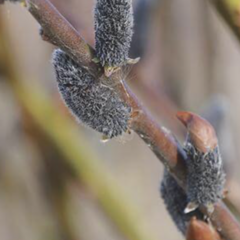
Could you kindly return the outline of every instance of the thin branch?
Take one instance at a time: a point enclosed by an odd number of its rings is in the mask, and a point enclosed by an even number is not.
[[[239,5],[239,9],[232,9],[234,10],[233,12],[230,8],[230,5],[227,3],[231,1],[223,0],[210,0],[210,1],[215,8],[228,25],[236,37],[237,37],[238,41],[240,41],[240,24],[239,20],[235,19],[236,16],[240,17],[239,16],[240,7]]]
[[[186,156],[183,150],[171,133],[164,128],[158,125],[141,105],[135,96],[124,81],[123,84],[116,84],[115,88],[118,92],[123,100],[132,107],[133,111],[136,114],[131,123],[131,128],[143,139],[156,155],[171,172],[178,181],[181,186],[185,187],[186,179],[186,170],[184,162]],[[88,45],[86,43],[77,32],[48,0],[27,0],[29,12],[34,16],[41,26],[46,36],[51,39],[52,42],[73,57],[76,61],[89,68],[91,72],[100,77],[104,81],[110,81],[104,78],[101,71],[99,71],[99,66],[93,63],[92,61],[94,50]],[[215,205],[215,210],[211,217],[214,227],[219,230],[226,240],[238,240],[240,235],[240,227],[238,223],[222,202]],[[120,79],[119,74],[114,74],[110,80],[111,82],[120,83],[122,79]]]

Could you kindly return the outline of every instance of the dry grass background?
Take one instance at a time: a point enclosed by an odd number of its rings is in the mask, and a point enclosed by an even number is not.
[[[220,111],[221,121],[218,129],[229,176],[229,196],[239,209],[240,189],[239,191],[240,169],[238,144],[240,137],[240,113],[239,109],[240,69],[240,46],[234,36],[215,12],[205,1],[179,0],[159,1],[149,0],[150,8],[148,29],[141,63],[129,74],[129,82],[142,100],[143,104],[149,107],[156,118],[181,136],[181,128],[173,116],[177,108],[201,113],[204,106],[209,106],[215,96],[219,97],[216,104],[210,109],[209,114],[218,124],[219,120],[213,117]],[[2,240],[29,239],[82,239],[110,240],[126,239],[107,216],[94,195],[82,184],[77,184],[75,179],[65,179],[65,167],[60,164],[62,156],[38,132],[29,122],[29,117],[22,109],[12,91],[7,79],[0,75],[0,235]],[[162,239],[167,240],[182,239],[181,235],[176,229],[165,209],[158,191],[163,168],[151,151],[136,135],[104,144],[100,142],[100,135],[79,125],[79,134],[90,148],[99,158],[100,163],[105,166],[124,192],[123,198],[128,199],[136,209],[132,210],[137,217],[137,224],[149,233],[149,239]],[[0,7],[2,20],[8,34],[8,46],[12,53],[12,58],[24,82],[30,87],[40,85],[52,100],[57,103],[63,113],[68,114],[61,102],[57,90],[50,60],[53,47],[39,38],[38,25],[24,9],[17,5],[7,4]],[[51,0],[54,4],[69,21],[80,31],[87,41],[93,44],[93,0]]]

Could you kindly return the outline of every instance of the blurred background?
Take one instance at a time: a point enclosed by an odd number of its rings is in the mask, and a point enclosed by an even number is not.
[[[29,13],[19,5],[6,3],[0,6],[0,232],[1,240],[38,240],[42,239],[65,240],[122,240],[126,239],[135,240],[168,240],[183,239],[166,211],[159,193],[159,188],[163,170],[162,165],[147,146],[134,134],[103,143],[99,134],[76,123],[63,104],[58,92],[51,61],[53,46],[39,38],[39,26]],[[239,103],[240,75],[240,45],[234,35],[212,6],[206,0],[134,0],[135,18],[135,32],[130,57],[141,57],[140,63],[125,72],[123,76],[146,107],[161,124],[168,128],[183,142],[185,132],[174,116],[178,110],[192,111],[201,114],[213,124],[217,132],[228,178],[229,200],[233,203],[235,212],[240,210],[240,165],[239,161],[240,119]],[[73,25],[90,44],[94,47],[93,12],[94,0],[50,0],[57,8]]]

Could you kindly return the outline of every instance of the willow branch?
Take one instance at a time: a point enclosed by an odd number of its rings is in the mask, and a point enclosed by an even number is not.
[[[41,26],[43,28],[44,34],[51,38],[51,42],[52,42],[73,57],[77,62],[89,68],[90,71],[101,77],[103,81],[121,82],[120,76],[117,73],[110,78],[112,79],[103,79],[104,77],[100,71],[98,66],[92,62],[94,50],[88,45],[86,43],[67,21],[48,0],[28,0],[30,13],[34,16]],[[178,178],[183,186],[184,185],[185,179],[185,166],[184,161],[178,161],[179,158],[185,158],[184,152],[171,133],[158,125],[141,105],[135,95],[131,91],[124,81],[123,84],[118,84],[114,85],[124,101],[131,106],[136,115],[131,122],[131,127],[151,148],[156,155],[165,163],[166,163]]]
[[[182,148],[171,133],[163,127],[159,126],[151,117],[145,109],[141,105],[135,95],[131,91],[123,80],[122,84],[115,84],[115,89],[126,103],[131,106],[136,115],[133,119],[130,126],[145,142],[152,150],[161,162],[170,170],[172,174],[178,181],[181,186],[186,187],[186,170],[184,162],[186,156]],[[42,27],[44,33],[50,41],[73,57],[77,62],[87,67],[94,74],[98,76],[104,81],[110,81],[120,83],[121,81],[119,74],[115,74],[109,79],[105,79],[101,71],[99,71],[99,66],[92,62],[94,51],[83,39],[79,34],[57,10],[48,0],[27,0],[28,8],[29,12],[32,14]],[[215,205],[215,210],[211,217],[213,223],[216,229],[220,229],[222,234],[226,240],[235,240],[239,239],[240,233],[240,227],[238,223],[222,202]]]

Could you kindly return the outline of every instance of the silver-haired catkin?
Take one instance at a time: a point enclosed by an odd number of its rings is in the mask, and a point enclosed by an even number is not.
[[[128,124],[131,113],[131,108],[124,103],[112,89],[102,84],[89,73],[87,69],[79,65],[74,61],[64,52],[60,50],[55,50],[53,57],[53,63],[55,68],[58,85],[59,90],[66,104],[75,116],[82,122],[99,132],[103,134],[108,138],[111,138],[123,134],[128,128]]]
[[[172,219],[176,225],[179,230],[185,235],[188,225],[188,224],[193,216],[194,216],[198,219],[204,220],[203,219],[203,215],[198,209],[190,213],[184,214],[184,210],[188,202],[187,196],[186,195],[184,191],[177,183],[175,180],[165,168],[164,175],[161,185],[160,191],[166,207]]]
[[[96,55],[102,66],[107,66],[111,67],[122,66],[126,64],[128,59],[128,55],[132,38],[133,32],[133,17],[132,0],[96,0],[95,13],[95,38],[96,42],[95,46],[96,50]]]
[[[205,206],[210,214],[214,209],[214,204],[224,197],[224,192],[225,174],[223,168],[223,164],[218,144],[216,133],[212,125],[207,121],[196,114],[188,112],[178,112],[177,115],[178,119],[182,122],[187,129],[187,137],[184,149],[185,149],[187,156],[186,162],[187,170],[187,183],[186,194],[187,194],[189,203],[184,212],[189,212],[200,206]]]
[[[222,158],[221,157],[218,146],[211,150],[206,153],[201,152],[197,149],[189,142],[187,142],[184,148],[188,156],[187,161],[188,176],[187,177],[187,189],[188,201],[195,204],[199,206],[202,205],[209,207],[209,211],[212,206],[213,208],[213,204],[223,198],[225,178],[225,174],[223,170]]]

